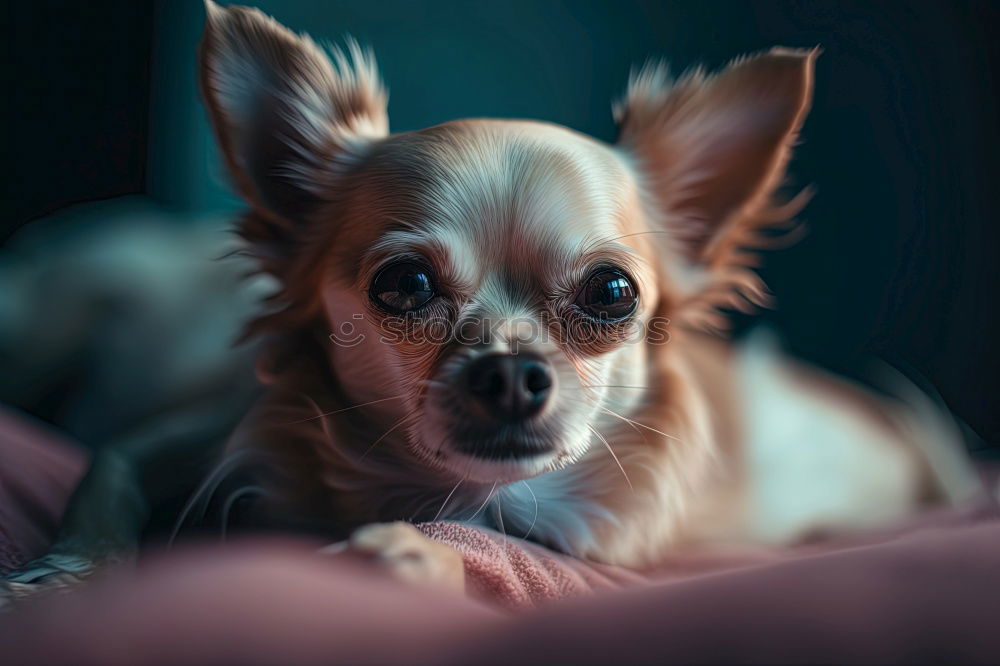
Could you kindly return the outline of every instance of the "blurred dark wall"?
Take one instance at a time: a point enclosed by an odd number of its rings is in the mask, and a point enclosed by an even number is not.
[[[781,330],[798,353],[849,373],[861,371],[860,355],[874,352],[927,377],[959,415],[992,444],[1000,443],[1000,319],[997,314],[1000,237],[998,93],[1000,2],[659,2],[512,0],[507,2],[429,1],[262,0],[257,5],[291,27],[334,41],[349,32],[375,48],[391,91],[390,115],[394,130],[412,129],[463,116],[514,116],[553,120],[611,141],[614,135],[609,101],[622,91],[630,65],[661,54],[679,70],[699,62],[716,68],[733,56],[775,45],[821,46],[815,104],[793,167],[796,184],[815,183],[820,193],[805,213],[811,235],[794,249],[772,256],[765,273],[781,302],[780,310],[763,316]],[[203,9],[197,0],[155,3],[96,0],[86,3],[9,3],[8,60],[14,67],[8,128],[11,163],[1,238],[34,217],[71,202],[142,190],[183,210],[234,207],[196,97],[194,62]]]
[[[10,0],[3,3],[4,20],[5,69],[8,74],[0,100],[3,121],[4,193],[0,225],[0,243],[27,221],[73,203],[144,191],[150,81],[150,42],[153,32],[152,3],[130,0],[95,0],[91,2],[42,0],[37,2]]]

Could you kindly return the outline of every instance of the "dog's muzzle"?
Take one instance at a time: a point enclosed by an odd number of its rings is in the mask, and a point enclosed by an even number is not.
[[[466,367],[463,374],[464,396],[469,412],[483,425],[508,425],[526,421],[536,416],[542,411],[552,392],[554,375],[551,365],[544,357],[529,353],[490,353],[475,359]]]

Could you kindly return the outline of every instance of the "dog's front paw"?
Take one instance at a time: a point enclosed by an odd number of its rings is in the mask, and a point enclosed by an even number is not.
[[[347,549],[368,558],[387,571],[394,577],[407,583],[464,593],[465,584],[463,559],[461,554],[451,547],[430,539],[412,525],[404,522],[367,525],[355,531],[348,542]]]

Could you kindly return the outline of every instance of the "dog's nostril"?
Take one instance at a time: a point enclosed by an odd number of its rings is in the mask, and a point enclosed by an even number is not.
[[[528,418],[539,412],[547,398],[553,383],[551,371],[547,363],[542,359],[533,355],[489,354],[472,362],[467,370],[467,385],[473,402],[477,409],[491,418],[509,420],[519,420]]]
[[[474,361],[468,370],[468,387],[472,394],[481,400],[494,400],[503,399],[511,384],[513,369],[512,365],[499,355],[491,355]]]
[[[500,368],[494,367],[487,367],[477,376],[472,377],[471,389],[475,393],[488,398],[498,398],[504,393],[507,383]]]
[[[536,362],[530,362],[525,369],[524,376],[524,386],[533,396],[542,396],[552,385],[551,377],[547,366],[541,364]]]

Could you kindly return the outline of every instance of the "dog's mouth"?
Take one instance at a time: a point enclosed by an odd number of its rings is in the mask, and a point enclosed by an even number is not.
[[[463,425],[443,428],[445,437],[422,438],[421,446],[430,452],[435,463],[461,477],[487,482],[499,481],[510,482],[532,478],[554,468],[565,455],[561,437],[556,432],[537,424],[527,427],[516,425],[504,425],[489,430]],[[432,449],[422,442],[435,442]]]
[[[452,440],[452,449],[459,454],[469,457],[487,461],[494,461],[515,462],[519,460],[528,460],[551,455],[556,453],[558,447],[552,438],[534,435],[519,435],[508,433],[500,433],[492,436],[476,438],[461,437]]]

